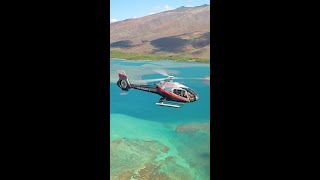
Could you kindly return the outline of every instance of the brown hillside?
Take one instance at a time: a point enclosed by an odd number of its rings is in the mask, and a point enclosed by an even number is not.
[[[181,55],[188,57],[195,57],[209,59],[210,41],[210,6],[206,5],[195,7],[181,7],[174,10],[168,11],[139,18],[125,20],[113,23],[110,24],[110,41],[111,49],[116,49],[128,53],[158,54]]]

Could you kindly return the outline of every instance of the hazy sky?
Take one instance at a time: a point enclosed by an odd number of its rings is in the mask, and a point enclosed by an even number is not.
[[[113,22],[126,19],[133,18],[141,17],[147,15],[164,11],[177,8],[183,6],[197,6],[205,4],[210,4],[210,0],[111,0],[110,3],[110,22]]]

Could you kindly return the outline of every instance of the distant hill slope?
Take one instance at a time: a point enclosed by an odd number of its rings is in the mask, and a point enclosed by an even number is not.
[[[181,7],[174,10],[167,11],[143,17],[116,22],[110,24],[110,43],[112,56],[116,57],[126,54],[129,58],[128,54],[136,54],[160,57],[165,57],[169,59],[174,59],[178,57],[181,59],[200,59],[204,61],[209,61],[210,55],[210,5],[202,5],[204,6],[190,7]]]

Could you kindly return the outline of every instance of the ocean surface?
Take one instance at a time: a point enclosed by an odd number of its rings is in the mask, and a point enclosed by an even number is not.
[[[163,78],[163,75],[156,73],[153,69],[164,69],[171,75],[178,77],[202,78],[210,76],[210,65],[206,64],[191,62],[177,62],[164,60],[154,61],[135,61],[110,59],[111,66],[110,73],[110,133],[111,137],[110,142],[111,147],[110,156],[111,160],[110,165],[111,179],[186,179],[190,179],[205,180],[210,179],[210,85],[208,81],[194,80],[183,80],[177,81],[196,91],[200,97],[198,101],[186,104],[181,108],[175,108],[163,107],[155,105],[160,99],[159,95],[154,94],[132,89],[125,95],[121,94],[122,90],[114,83],[118,80],[117,70],[124,70],[132,84],[136,80],[146,79]]]

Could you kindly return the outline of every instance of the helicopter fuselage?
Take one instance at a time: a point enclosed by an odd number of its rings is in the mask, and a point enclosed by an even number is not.
[[[159,95],[162,96],[162,100],[181,102],[186,103],[193,102],[199,99],[199,95],[193,90],[192,89],[177,82],[171,82],[163,81],[158,84],[152,85],[146,85],[130,84],[130,88],[140,90],[147,92],[154,93]],[[121,89],[121,84],[119,81],[118,85]]]
[[[199,96],[195,91],[188,87],[177,82],[173,82],[173,76],[169,76],[169,79],[164,80],[160,81],[160,83],[152,85],[147,85],[131,84],[128,79],[128,78],[123,70],[118,73],[119,77],[119,81],[118,79],[117,84],[123,91],[129,91],[129,89],[135,89],[160,95],[162,97],[161,98],[157,104],[156,102],[157,105],[170,107],[179,108],[185,103],[188,103],[193,102],[199,99]],[[166,102],[166,101],[180,103],[180,105],[163,103]]]

